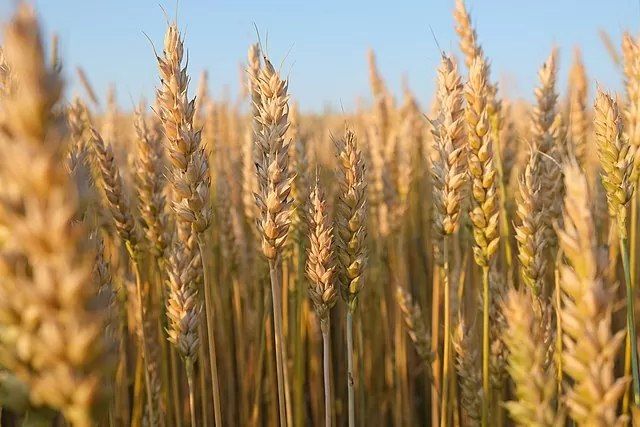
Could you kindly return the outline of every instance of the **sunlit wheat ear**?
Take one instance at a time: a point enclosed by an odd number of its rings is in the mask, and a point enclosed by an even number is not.
[[[498,203],[496,191],[496,171],[493,164],[492,142],[487,115],[487,71],[485,63],[480,58],[471,65],[469,82],[465,93],[467,104],[465,115],[468,131],[467,166],[472,185],[472,205],[470,213],[470,218],[473,224],[474,246],[474,256],[477,264],[481,266],[488,266],[498,247],[499,238],[498,229]]]
[[[347,128],[343,137],[336,141],[339,167],[338,176],[340,188],[339,197],[336,208],[336,249],[339,268],[339,278],[342,297],[352,311],[357,303],[357,298],[364,284],[364,273],[367,261],[367,251],[365,246],[367,214],[367,198],[365,178],[365,167],[363,155],[359,147],[355,134]]]
[[[507,353],[506,346],[504,342],[504,333],[506,326],[503,303],[506,298],[507,288],[502,274],[494,267],[490,274],[490,292],[491,298],[489,314],[491,327],[490,334],[490,354],[490,372],[491,386],[497,390],[504,388],[509,375],[506,370],[507,360],[506,361]]]
[[[529,287],[535,296],[539,295],[543,287],[546,278],[547,264],[547,257],[545,251],[548,244],[546,222],[545,224],[541,176],[539,174],[540,153],[531,152],[523,174],[519,181],[519,196],[516,213],[520,221],[515,227],[515,237],[518,244],[518,259],[520,263],[520,271],[523,282]]]
[[[622,45],[623,68],[625,77],[626,101],[624,111],[624,128],[625,134],[631,145],[637,150],[640,145],[640,48],[637,40],[632,37],[629,33],[624,33]],[[632,181],[637,182],[640,172],[640,156],[636,156]]]
[[[178,220],[181,239],[186,243],[191,229],[196,233],[201,233],[208,228],[211,220],[210,195],[210,180],[208,159],[201,142],[201,130],[194,128],[195,100],[189,100],[187,93],[189,80],[183,60],[184,50],[183,41],[175,24],[170,24],[166,32],[162,57],[157,57],[161,80],[161,85],[157,92],[160,116],[168,143],[168,150],[170,166],[170,180],[172,184],[174,198],[172,204]]]
[[[405,328],[421,361],[424,362],[428,370],[427,372],[430,379],[432,379],[431,365],[434,356],[431,350],[431,339],[426,327],[422,311],[418,303],[413,301],[413,299],[408,292],[400,287],[396,287],[396,301],[402,313]]]
[[[564,153],[564,144],[560,116],[557,111],[557,100],[558,96],[556,92],[557,66],[557,51],[553,50],[538,72],[539,84],[534,91],[536,100],[531,115],[531,136],[532,150],[542,153],[536,163],[533,175],[540,182],[541,209],[547,229],[547,233],[551,245],[555,245],[552,224],[560,219],[561,215],[562,180],[561,169],[558,164],[562,162],[561,158]]]
[[[0,128],[0,145],[4,154],[0,159],[0,228],[8,231],[11,238],[2,242],[0,254],[0,364],[27,386],[32,407],[46,406],[62,413],[67,422],[75,427],[95,426],[100,403],[107,389],[105,378],[111,375],[111,365],[105,357],[108,350],[104,329],[104,307],[96,301],[99,285],[94,279],[92,266],[95,259],[87,228],[78,220],[77,213],[80,203],[78,189],[65,167],[68,145],[65,117],[57,112],[63,87],[59,74],[47,66],[38,23],[33,10],[24,4],[20,4],[15,15],[5,28],[3,40],[7,63],[12,71],[15,87],[0,100],[2,111],[10,115]]]
[[[125,192],[123,182],[110,145],[106,145],[99,133],[95,129],[91,129],[91,141],[97,162],[100,167],[103,188],[108,206],[111,212],[118,233],[123,242],[130,245],[134,249],[139,241],[137,231],[129,202]]]
[[[327,323],[330,309],[336,304],[338,292],[335,280],[335,271],[333,247],[333,229],[328,220],[324,196],[321,192],[317,180],[310,196],[309,219],[309,247],[306,265],[306,273],[310,282],[309,295],[319,319],[323,325]]]
[[[477,35],[475,30],[473,27],[470,17],[463,0],[456,0],[454,12],[454,17],[456,22],[455,29],[460,40],[460,48],[464,55],[464,58],[467,69],[470,69],[474,61],[478,58],[484,58],[484,53],[477,39]]]
[[[289,110],[288,102],[289,98],[287,92],[288,86],[286,81],[281,79],[269,60],[265,58],[265,63],[256,81],[261,101],[254,120],[261,125],[254,137],[260,160],[256,163],[259,191],[256,195],[256,201],[260,215],[257,223],[262,236],[262,252],[269,260],[275,260],[280,254],[288,234],[292,209],[292,200],[290,196],[292,176],[289,170],[289,141],[284,137],[289,126],[288,116]]]
[[[610,216],[617,221],[618,231],[623,239],[627,236],[626,224],[627,220],[627,205],[634,191],[634,184],[631,180],[633,169],[633,160],[635,149],[630,144],[623,132],[622,122],[616,101],[607,94],[598,89],[595,105],[594,125],[596,141],[602,170],[601,175],[602,182],[606,192],[609,212]]]
[[[464,123],[463,96],[463,87],[454,62],[449,57],[443,56],[438,71],[438,96],[440,108],[437,116],[434,120],[430,121],[436,148],[436,156],[432,165],[432,173],[434,181],[435,216],[434,227],[438,235],[445,235],[454,233],[458,226],[461,206],[462,188],[466,181],[467,176],[464,166],[464,138],[465,134]]]
[[[570,70],[569,79],[569,140],[574,154],[580,165],[585,165],[588,160],[587,154],[587,150],[589,122],[589,114],[587,104],[588,90],[589,84],[580,49],[576,49],[572,66]]]
[[[555,412],[556,389],[557,385],[552,363],[548,363],[545,341],[545,331],[542,320],[535,312],[531,301],[531,297],[522,292],[511,290],[508,294],[503,306],[507,325],[504,335],[504,341],[508,350],[508,365],[507,369],[515,387],[514,400],[507,402],[505,405],[514,421],[520,426],[563,426],[563,416]]]
[[[559,242],[568,264],[561,266],[561,281],[562,299],[560,315],[563,327],[563,350],[562,354],[563,372],[573,380],[565,397],[570,416],[580,425],[593,423],[593,425],[616,425],[619,421],[616,413],[618,401],[622,396],[628,383],[628,378],[615,378],[614,365],[617,354],[624,341],[625,330],[613,335],[611,319],[616,288],[606,286],[599,274],[595,228],[590,210],[591,202],[585,177],[575,163],[565,167],[565,182],[566,190],[564,216],[564,228],[558,231]]]
[[[182,357],[192,362],[197,361],[199,341],[198,328],[201,309],[201,303],[193,282],[195,278],[188,276],[194,269],[189,265],[185,265],[186,260],[179,255],[184,249],[180,243],[174,246],[173,252],[169,256],[167,272],[168,276],[167,285],[168,289],[166,313],[168,321],[167,332],[169,341],[175,346]],[[191,259],[191,262],[199,262],[199,257]]]
[[[137,144],[136,175],[136,184],[139,201],[139,210],[143,229],[145,234],[148,247],[156,258],[163,258],[168,242],[169,228],[164,191],[165,181],[164,177],[163,152],[161,137],[145,116],[143,111],[139,110],[135,112],[134,122]]]
[[[459,377],[459,402],[470,425],[479,425],[481,417],[482,395],[482,376],[479,368],[481,364],[481,356],[479,350],[479,340],[474,340],[471,331],[466,331],[465,326],[462,320],[455,331],[452,342],[456,355],[455,367]]]

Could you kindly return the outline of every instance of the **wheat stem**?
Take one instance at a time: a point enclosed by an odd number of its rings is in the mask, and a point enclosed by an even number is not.
[[[636,406],[640,405],[640,386],[638,368],[638,361],[637,338],[635,319],[633,288],[630,276],[629,259],[627,245],[628,238],[620,237],[620,247],[621,255],[625,277],[626,291],[626,315],[628,334],[630,336],[631,358],[631,368],[633,380],[634,402]]]
[[[204,262],[206,250],[206,245],[203,234],[198,234],[198,244],[201,258],[203,261],[203,272],[205,300],[205,312],[207,333],[207,337],[209,345],[209,360],[213,391],[212,390],[213,397],[215,426],[223,426],[222,421],[220,395],[219,380],[217,362],[217,356],[214,329],[214,312],[213,308],[211,282],[207,266]]]
[[[284,388],[282,343],[283,339],[282,324],[282,292],[279,277],[278,264],[277,260],[269,259],[270,278],[271,282],[273,316],[274,328],[274,348],[276,355],[277,387],[278,385],[278,399],[280,426],[286,427],[286,414]]]
[[[448,234],[443,237],[443,276],[444,294],[444,325],[443,336],[444,344],[443,353],[442,386],[441,413],[440,426],[445,427],[449,425],[449,397],[450,375],[450,363],[451,359],[450,340],[451,334],[450,330],[451,320],[450,306],[451,300],[450,289],[448,251]]]
[[[440,291],[439,268],[434,269],[432,289],[432,320],[431,325],[432,335],[431,350],[434,355],[433,369],[434,379],[431,389],[431,395],[432,427],[438,427],[440,418],[438,402],[440,395],[440,380],[441,376],[440,363],[440,359],[438,350],[439,344],[440,307]]]
[[[189,391],[189,401],[190,411],[191,427],[197,427],[197,420],[195,401],[195,391],[194,370],[193,361],[191,357],[187,357],[185,360],[188,387]]]
[[[138,306],[141,325],[140,328],[141,343],[143,354],[144,364],[143,368],[144,370],[145,386],[147,397],[147,402],[150,420],[151,425],[155,425],[155,415],[151,385],[150,375],[146,365],[149,363],[148,338],[146,335],[144,324],[144,303],[142,287],[142,283],[137,254],[129,242],[126,242],[126,247],[132,262],[136,283],[136,293],[138,301]]]
[[[325,322],[324,320],[321,324],[323,343],[323,365],[325,409],[325,427],[331,427],[332,407],[331,385],[330,378],[330,338],[329,334],[330,330],[330,319],[328,316]]]
[[[347,312],[346,326],[347,342],[347,373],[348,395],[348,423],[349,427],[355,427],[355,406],[354,383],[353,360],[353,311],[350,307]]]
[[[485,427],[489,425],[490,384],[490,315],[489,317],[490,303],[489,276],[489,266],[483,266],[482,270],[483,274],[483,320],[482,353],[482,387],[483,391],[482,402],[482,426]]]

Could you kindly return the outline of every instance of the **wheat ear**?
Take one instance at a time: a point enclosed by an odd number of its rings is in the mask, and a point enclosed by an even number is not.
[[[508,365],[507,369],[515,386],[515,399],[506,403],[506,407],[514,421],[520,426],[542,426],[557,427],[564,425],[562,416],[556,414],[555,407],[556,390],[555,375],[553,371],[553,364],[548,362],[545,340],[546,331],[542,324],[542,318],[536,314],[529,295],[512,289],[508,294],[503,306],[507,325],[504,335],[504,341],[508,350]]]
[[[11,238],[4,241],[0,249],[0,321],[3,332],[0,337],[0,364],[27,385],[31,404],[37,407],[46,406],[60,411],[73,427],[90,427],[98,422],[97,413],[107,388],[107,378],[111,371],[111,364],[105,356],[109,350],[104,332],[104,307],[96,303],[98,284],[93,278],[92,267],[95,257],[86,227],[76,216],[81,203],[77,185],[65,168],[65,159],[69,148],[64,116],[56,111],[62,94],[63,84],[58,73],[47,65],[39,25],[32,9],[21,2],[4,32],[4,51],[15,85],[1,98],[2,122],[0,128],[0,145],[4,154],[0,159],[0,180],[2,184],[0,203],[0,227],[9,231]]]
[[[614,288],[605,285],[600,274],[595,227],[590,210],[591,205],[586,178],[576,164],[568,164],[564,171],[566,192],[564,214],[564,228],[558,232],[560,246],[568,263],[560,267],[562,298],[560,314],[563,326],[563,350],[562,354],[563,370],[574,381],[566,393],[566,403],[571,417],[580,425],[609,426],[619,424],[616,413],[618,401],[624,393],[630,378],[626,377],[616,379],[614,375],[615,358],[625,339],[625,331],[611,334]]]

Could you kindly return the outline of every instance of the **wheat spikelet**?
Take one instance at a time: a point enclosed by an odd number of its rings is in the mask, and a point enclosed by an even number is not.
[[[562,182],[561,169],[557,166],[561,159],[562,152],[561,137],[561,116],[556,112],[558,96],[555,89],[557,74],[557,66],[556,61],[557,53],[554,49],[538,72],[539,84],[534,93],[536,99],[531,118],[531,131],[532,150],[543,153],[536,164],[537,168],[532,174],[539,177],[541,198],[540,208],[544,218],[544,222],[547,226],[550,244],[553,244],[552,223],[560,218],[562,190]]]
[[[580,50],[576,48],[574,56],[574,61],[569,73],[569,137],[572,149],[576,158],[581,165],[585,165],[587,160],[586,155],[589,123],[588,118],[587,106],[588,86],[588,81]]]
[[[571,417],[580,425],[604,426],[621,425],[622,421],[617,418],[616,411],[618,401],[622,396],[628,383],[628,378],[614,378],[614,360],[625,338],[625,331],[611,334],[611,315],[615,289],[607,288],[599,275],[595,229],[590,209],[590,202],[586,179],[578,167],[574,164],[565,167],[565,181],[566,191],[563,229],[558,231],[559,243],[569,264],[561,266],[562,305],[560,313],[563,329],[563,350],[562,354],[563,370],[574,381],[567,391],[566,402]],[[598,93],[599,103],[607,102],[604,94]]]
[[[429,378],[432,378],[431,365],[433,358],[433,354],[431,351],[431,342],[430,335],[427,331],[424,321],[422,311],[418,303],[414,301],[408,291],[400,287],[396,287],[396,301],[401,311],[407,333],[410,337],[416,351],[421,360],[427,365]]]
[[[167,329],[168,339],[176,347],[183,358],[193,361],[197,359],[198,353],[199,337],[197,328],[200,321],[201,305],[195,285],[194,267],[185,263],[187,260],[179,255],[184,249],[181,243],[176,243],[174,251],[169,254],[168,265],[168,277],[167,284],[168,290],[166,311],[169,325]],[[200,257],[194,257],[191,262],[200,262]]]
[[[547,270],[547,258],[545,252],[548,242],[543,206],[543,199],[541,178],[538,174],[540,167],[541,155],[536,152],[531,152],[524,172],[519,181],[520,198],[517,202],[517,208],[516,213],[520,220],[519,224],[515,226],[515,237],[518,244],[518,255],[522,280],[531,290],[534,296],[539,296],[544,284]]]
[[[449,57],[443,56],[438,72],[438,96],[440,108],[438,116],[431,122],[433,136],[435,141],[437,156],[432,165],[432,173],[434,181],[434,200],[435,209],[434,228],[439,235],[447,235],[455,232],[459,223],[462,193],[462,187],[465,183],[466,174],[463,168],[464,154],[464,112],[462,104],[463,100],[463,87],[455,65]]]
[[[460,48],[463,53],[466,66],[470,71],[473,62],[478,58],[484,58],[484,52],[478,41],[476,32],[472,24],[471,19],[466,8],[463,0],[455,0],[454,18],[456,22],[455,28],[460,40]]]
[[[601,176],[602,182],[606,192],[609,212],[610,216],[616,219],[620,236],[625,239],[627,232],[626,227],[627,209],[627,204],[631,197],[634,190],[634,185],[631,179],[633,168],[634,147],[630,146],[629,141],[623,133],[622,122],[617,103],[607,94],[598,89],[595,105],[594,125],[600,163],[602,169]]]
[[[139,209],[141,222],[146,238],[147,244],[155,257],[163,258],[168,242],[168,217],[165,211],[164,178],[163,171],[163,154],[160,136],[155,128],[149,124],[142,111],[138,110],[135,114],[135,126],[138,155],[136,161],[136,184],[139,201]]]
[[[201,131],[195,129],[193,123],[195,108],[195,100],[189,101],[187,96],[188,80],[186,68],[182,66],[184,50],[183,41],[175,24],[170,24],[165,35],[163,56],[157,58],[161,80],[161,87],[156,91],[159,105],[159,113],[168,143],[169,159],[172,167],[170,179],[173,186],[174,195],[173,208],[180,223],[179,232],[182,241],[186,243],[192,230],[196,233],[202,233],[209,225],[211,218],[211,210],[209,204],[209,195],[210,181],[208,160],[201,142]]]
[[[95,183],[101,181],[99,168],[94,159],[91,148],[87,145],[90,140],[89,132],[90,126],[90,119],[89,114],[85,106],[79,99],[75,98],[67,110],[67,121],[72,145],[69,150],[68,158],[69,162],[69,170],[79,187],[80,195],[80,201],[84,202],[79,211],[80,215],[84,214],[89,209],[93,209],[98,215],[102,215],[104,210],[100,208],[100,203],[94,190]],[[110,217],[107,221],[111,222]]]
[[[0,363],[28,386],[30,399],[34,406],[46,406],[61,411],[69,423],[76,427],[88,427],[96,424],[95,413],[106,389],[105,376],[109,375],[110,364],[105,360],[104,319],[96,300],[98,288],[92,277],[93,254],[84,224],[74,220],[79,204],[77,188],[64,167],[67,150],[64,117],[54,112],[61,95],[63,85],[57,72],[47,67],[38,24],[32,10],[22,3],[5,31],[5,54],[16,83],[14,90],[2,99],[2,110],[10,113],[10,118],[2,123],[0,138],[3,154],[0,160],[0,179],[3,183],[0,201],[0,227],[8,229],[13,238],[4,242],[0,251],[0,321],[2,325],[0,337]]]
[[[287,82],[279,77],[269,60],[265,58],[265,63],[260,72],[258,79],[253,83],[257,85],[261,100],[257,115],[253,118],[262,126],[254,136],[256,145],[260,154],[260,161],[256,164],[258,178],[259,192],[256,196],[256,203],[260,212],[258,227],[262,236],[262,252],[269,260],[274,260],[279,256],[288,234],[293,203],[290,193],[293,177],[289,170],[289,141],[284,137],[289,126],[288,115],[289,109],[288,105]]]
[[[338,291],[335,285],[335,269],[333,257],[333,228],[329,223],[326,211],[326,202],[318,186],[318,177],[310,195],[309,220],[309,247],[306,265],[306,274],[310,281],[309,295],[324,330],[328,322],[330,309],[335,305],[338,295]]]
[[[553,124],[556,119],[556,107],[558,95],[555,91],[555,87],[557,75],[556,52],[554,49],[538,72],[538,76],[540,84],[536,87],[534,92],[536,101],[532,114],[531,127],[531,137],[534,142],[537,149],[544,153],[551,154],[555,144],[552,128]]]
[[[508,349],[508,371],[515,385],[515,400],[505,403],[506,407],[517,425],[524,426],[559,426],[564,425],[562,416],[555,413],[554,401],[556,397],[556,385],[552,362],[548,364],[547,347],[545,343],[545,330],[541,318],[536,315],[529,296],[522,292],[511,290],[503,306],[507,327],[504,333],[504,341]]]
[[[116,164],[111,146],[106,144],[98,132],[92,128],[91,131],[91,143],[94,149],[96,161],[100,168],[101,175],[106,201],[115,223],[116,229],[123,242],[135,248],[139,241],[135,224],[128,198],[125,193],[124,187],[117,163]]]
[[[491,327],[490,333],[491,337],[490,348],[491,355],[490,362],[490,376],[492,388],[501,389],[505,386],[505,382],[507,378],[506,364],[507,364],[506,356],[507,351],[504,341],[504,331],[506,328],[506,321],[503,307],[503,303],[506,298],[506,287],[502,275],[494,267],[490,274],[490,294],[491,298],[489,315]]]
[[[496,171],[493,165],[492,143],[489,131],[489,124],[487,114],[487,69],[483,60],[479,58],[474,61],[470,69],[470,77],[466,93],[467,107],[465,114],[468,131],[468,151],[467,155],[468,169],[472,184],[472,198],[473,202],[470,217],[473,224],[475,241],[474,256],[477,264],[481,266],[488,266],[498,247],[499,238],[498,229],[498,203],[496,191]]]
[[[340,189],[339,198],[336,208],[336,239],[337,257],[339,265],[339,275],[342,297],[352,311],[357,303],[357,297],[364,284],[364,272],[367,261],[367,254],[365,246],[367,205],[366,192],[366,185],[364,180],[365,170],[364,159],[357,142],[356,136],[351,130],[347,129],[343,138],[336,141],[338,152],[338,159],[340,167],[339,176]]]
[[[460,384],[459,393],[460,404],[467,419],[468,425],[480,426],[482,399],[483,394],[482,387],[482,376],[479,368],[481,356],[478,350],[479,345],[473,339],[471,330],[466,331],[465,326],[462,320],[455,330],[452,342],[456,355],[456,362],[455,366],[459,377]]]

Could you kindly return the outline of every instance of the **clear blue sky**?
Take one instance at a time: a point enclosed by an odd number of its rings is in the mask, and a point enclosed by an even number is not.
[[[208,70],[214,95],[219,97],[226,89],[233,97],[238,91],[239,62],[245,59],[248,45],[256,40],[254,23],[258,26],[264,43],[268,39],[268,50],[275,63],[285,58],[283,70],[290,75],[290,91],[304,111],[319,110],[326,106],[352,108],[358,96],[368,97],[366,50],[371,47],[376,51],[380,68],[390,87],[397,92],[403,75],[407,75],[411,86],[422,101],[427,102],[432,94],[438,51],[430,31],[431,27],[443,49],[458,52],[452,17],[453,0],[370,1],[352,0],[181,0],[178,9],[179,23],[185,31],[190,60],[189,69],[195,81],[203,68]],[[513,96],[529,98],[536,81],[536,71],[554,44],[561,48],[561,87],[565,82],[574,44],[582,47],[590,78],[611,89],[620,89],[620,76],[611,62],[598,36],[598,28],[606,29],[618,44],[624,28],[637,32],[640,15],[639,0],[510,0],[467,0],[482,44],[491,59],[494,77],[505,82],[504,91]],[[61,49],[72,91],[78,91],[73,70],[81,64],[102,96],[111,81],[117,85],[120,104],[128,108],[132,100],[144,95],[150,98],[157,83],[157,72],[151,47],[143,32],[149,35],[157,46],[161,47],[166,22],[159,3],[172,14],[176,11],[175,0],[35,0],[37,8],[48,32],[57,31],[61,40]],[[0,15],[4,21],[11,13],[15,0],[0,0]]]

